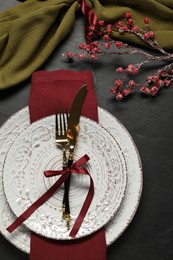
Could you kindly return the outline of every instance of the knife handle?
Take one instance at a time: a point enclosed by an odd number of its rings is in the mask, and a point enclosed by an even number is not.
[[[64,213],[64,217],[66,221],[68,229],[70,226],[70,211],[69,196],[70,184],[71,176],[71,174],[65,182],[65,188],[64,192],[63,205],[65,205]],[[73,160],[68,160],[68,168],[71,167],[72,163],[73,165]]]

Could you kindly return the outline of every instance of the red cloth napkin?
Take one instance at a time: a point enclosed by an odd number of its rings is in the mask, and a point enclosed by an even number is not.
[[[83,106],[81,114],[98,122],[97,103],[94,88],[92,73],[89,71],[78,72],[66,70],[60,70],[51,72],[41,71],[33,73],[31,91],[29,102],[30,119],[31,123],[46,116],[55,114],[58,108],[66,108],[70,109],[73,99],[79,89],[83,84],[87,84],[87,94]],[[64,260],[70,259],[71,260],[83,260],[87,259],[92,260],[106,260],[106,250],[105,229],[103,228],[92,235],[80,239],[76,239],[68,241],[62,241],[54,240],[42,237],[34,233],[31,233],[30,260],[53,260],[57,259]]]
[[[94,87],[92,73],[89,71],[78,72],[66,70],[61,70],[57,71],[50,72],[42,71],[36,72],[32,74],[32,82],[30,98],[29,103],[30,115],[30,119],[31,123],[39,119],[56,113],[57,108],[66,108],[70,109],[73,100],[77,92],[81,86],[87,83],[87,94],[84,102],[82,111],[82,115],[90,118],[98,122],[97,102],[94,90]]]

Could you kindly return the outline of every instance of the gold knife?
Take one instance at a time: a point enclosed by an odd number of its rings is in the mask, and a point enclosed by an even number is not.
[[[68,126],[67,137],[69,141],[69,148],[68,167],[69,167],[72,165],[73,161],[73,156],[76,143],[77,143],[78,137],[79,124],[82,107],[87,90],[87,85],[83,85],[79,90],[76,95],[74,99],[71,107],[70,114],[68,120]],[[67,225],[68,229],[70,226],[70,214],[69,195],[70,181],[70,177],[66,180],[65,184],[65,188],[63,201],[63,205],[65,205],[64,216],[63,218],[65,218]]]

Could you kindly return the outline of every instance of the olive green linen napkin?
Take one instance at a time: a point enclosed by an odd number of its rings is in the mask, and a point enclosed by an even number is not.
[[[46,61],[53,51],[58,45],[71,31],[74,25],[77,12],[81,9],[81,1],[73,0],[28,0],[11,7],[4,11],[0,12],[0,89],[4,89],[15,85],[26,79]],[[160,45],[166,50],[173,51],[173,0],[142,0],[138,1],[134,0],[86,0],[86,3],[90,6],[97,16],[99,20],[103,20],[108,23],[112,22],[114,23],[120,19],[126,11],[132,12],[135,23],[139,26],[143,26],[143,17],[150,17],[151,21],[152,30],[156,33],[156,37]],[[128,34],[123,34],[115,33],[114,38],[138,45],[139,46],[144,46],[143,42],[139,40],[136,36]]]

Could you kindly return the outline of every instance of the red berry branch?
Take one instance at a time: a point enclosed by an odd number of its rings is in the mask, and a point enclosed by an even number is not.
[[[139,28],[135,23],[130,12],[125,12],[123,19],[119,21],[114,24],[106,24],[103,20],[99,21],[97,26],[89,25],[87,37],[89,43],[82,43],[78,46],[81,52],[75,54],[71,52],[68,52],[64,55],[69,62],[77,58],[82,60],[88,58],[92,60],[92,61],[96,60],[101,56],[106,54],[111,55],[138,54],[146,58],[145,60],[139,63],[134,64],[130,64],[125,68],[119,66],[116,70],[117,74],[122,76],[114,81],[114,86],[110,90],[117,100],[121,100],[125,97],[134,92],[138,87],[143,94],[147,95],[156,96],[159,90],[164,87],[168,88],[173,80],[173,54],[167,52],[162,48],[158,45],[154,32],[149,29],[150,20],[148,17],[144,18],[144,22],[145,28]],[[151,47],[151,49],[158,52],[158,55],[153,54],[153,55],[147,52],[120,41],[116,41],[112,39],[113,32],[118,32],[122,34],[126,33],[130,33],[135,35],[141,40]],[[168,65],[165,66],[160,69],[153,75],[149,75],[146,80],[145,84],[140,84],[131,79],[131,76],[138,74],[142,66],[153,61],[167,61]],[[112,51],[112,47],[116,47],[116,51]]]

